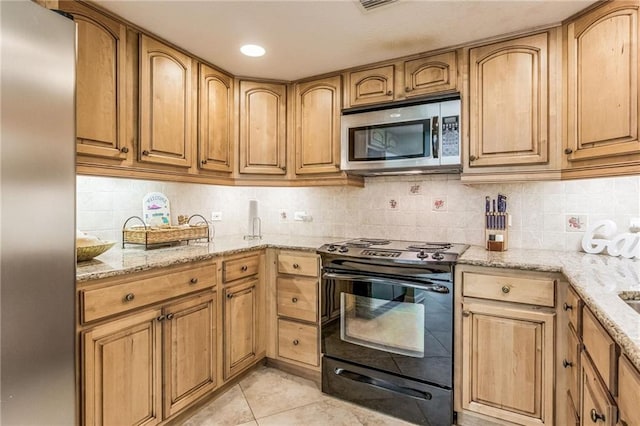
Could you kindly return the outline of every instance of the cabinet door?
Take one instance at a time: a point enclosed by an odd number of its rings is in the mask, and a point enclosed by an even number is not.
[[[548,82],[549,78],[548,57],[548,33],[534,35],[471,49],[469,53],[470,68],[469,167],[520,165],[527,165],[547,163],[549,157],[548,136]]]
[[[404,62],[404,91],[407,98],[425,95],[433,93],[456,90],[457,84],[457,68],[456,51],[441,54]]]
[[[77,25],[76,97],[76,130],[78,154],[121,160],[126,158],[129,149],[124,140],[124,123],[125,119],[124,92],[126,29],[124,25],[103,15],[80,3],[69,1],[62,1],[59,5],[60,9],[72,14]]]
[[[142,35],[140,39],[140,146],[139,161],[186,167],[191,166],[192,134],[193,127],[192,114],[193,105],[192,80],[192,62],[190,57],[152,38]]]
[[[565,153],[570,162],[625,154],[640,153],[638,136],[638,2],[617,1],[606,4],[581,17],[567,25],[567,80],[568,88],[567,111],[567,144]]]
[[[638,372],[626,356],[622,355],[619,360],[618,381],[618,399],[620,422],[621,426],[640,425],[640,412],[638,409],[638,398],[640,394],[640,372]]]
[[[394,81],[395,65],[388,65],[381,67],[349,73],[349,107],[364,105],[392,101],[394,98]]]
[[[200,169],[228,172],[232,172],[233,122],[233,78],[204,64],[199,64],[199,132],[198,139],[199,165]]]
[[[162,420],[161,407],[161,351],[160,322],[156,319],[161,315],[161,310],[148,310],[104,325],[98,326],[82,333],[83,352],[84,356],[82,368],[83,390],[83,425],[156,425]]]
[[[553,424],[554,414],[554,330],[555,312],[512,307],[488,302],[466,301],[463,305],[462,332],[462,403],[464,409],[525,425]]]
[[[224,289],[224,332],[223,336],[224,348],[224,368],[225,380],[239,372],[252,363],[256,358],[257,349],[256,344],[257,314],[256,310],[257,288],[258,280],[252,280],[247,282],[229,287]]]
[[[207,292],[198,296],[165,307],[163,311],[164,324],[163,328],[164,350],[164,409],[165,419],[191,404],[200,397],[216,387],[216,325],[215,292]]]
[[[582,397],[580,413],[581,424],[586,425],[596,424],[600,426],[613,426],[617,424],[617,408],[605,385],[601,380],[592,364],[587,352],[583,351],[581,360],[582,376]]]
[[[240,153],[240,173],[277,174],[286,174],[286,86],[282,84],[275,84],[240,81],[240,139],[239,143]]]
[[[341,79],[339,75],[321,80],[304,83],[296,84],[295,88],[296,114],[295,144],[296,156],[296,174],[322,173],[334,173],[339,171],[340,155],[340,116],[341,94]]]

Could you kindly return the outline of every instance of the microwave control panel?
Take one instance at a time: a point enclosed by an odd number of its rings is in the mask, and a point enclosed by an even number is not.
[[[459,120],[459,116],[447,116],[442,118],[442,157],[456,156],[460,156],[460,149]]]

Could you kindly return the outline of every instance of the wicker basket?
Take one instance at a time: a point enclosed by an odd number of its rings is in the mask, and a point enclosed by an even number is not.
[[[132,219],[141,219],[137,217],[131,217],[125,223],[123,227],[123,248],[125,243],[146,245],[144,247],[159,245],[202,239],[209,241],[209,227],[206,221],[195,224],[184,225],[180,226],[152,227],[143,225],[126,228],[127,223]]]

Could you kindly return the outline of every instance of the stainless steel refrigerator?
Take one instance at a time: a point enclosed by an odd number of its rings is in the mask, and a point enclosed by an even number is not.
[[[15,1],[0,1],[1,82],[0,91],[0,331],[0,421],[2,425],[76,425],[76,412],[74,334],[75,230],[75,24],[69,19],[27,0]]]

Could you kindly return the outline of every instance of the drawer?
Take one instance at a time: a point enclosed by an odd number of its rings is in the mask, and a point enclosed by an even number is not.
[[[260,255],[256,253],[256,254],[238,258],[231,259],[223,261],[223,282],[227,283],[233,281],[258,274],[260,263]]]
[[[562,304],[562,309],[567,313],[568,321],[572,326],[574,330],[578,335],[582,332],[581,327],[581,308],[582,302],[579,296],[575,292],[572,287],[569,287],[566,293],[565,300]]]
[[[284,358],[315,366],[319,366],[318,333],[318,326],[299,323],[282,319],[278,319],[278,356]]]
[[[583,311],[583,342],[585,349],[589,354],[596,369],[613,395],[616,395],[616,385],[617,379],[616,375],[617,365],[617,360],[616,345],[607,332],[602,326],[589,309],[585,308]]]
[[[317,256],[313,256],[290,253],[280,253],[277,260],[278,272],[282,274],[290,274],[313,277],[318,277],[319,261]]]
[[[190,266],[164,272],[160,271],[152,275],[147,273],[138,278],[132,277],[109,286],[100,288],[80,290],[81,322],[88,322],[148,305],[160,302],[192,292],[212,287],[216,284],[217,270],[216,264],[202,266]]]
[[[315,279],[288,277],[278,277],[276,282],[277,294],[277,315],[284,316],[305,321],[313,322],[317,322],[318,304],[318,281]]]
[[[624,355],[620,357],[618,375],[618,404],[620,412],[619,415],[621,420],[625,422],[620,424],[633,425],[640,425],[640,411],[638,405],[638,397],[640,394],[640,373]]]
[[[583,351],[581,361],[583,387],[582,391],[582,405],[580,414],[583,424],[595,424],[605,426],[612,426],[616,424],[617,420],[617,408],[613,399],[607,390],[606,386],[595,372],[595,370],[588,355]]]
[[[463,272],[463,296],[527,304],[555,307],[555,281],[551,279],[545,279],[510,276],[490,275],[477,273]]]
[[[567,327],[567,338],[566,355],[562,362],[563,366],[567,371],[567,383],[568,391],[574,401],[579,401],[580,356],[580,349],[581,349],[579,340],[575,333],[571,327]]]

